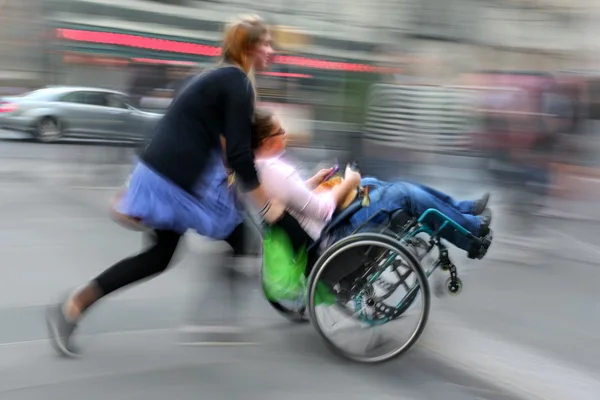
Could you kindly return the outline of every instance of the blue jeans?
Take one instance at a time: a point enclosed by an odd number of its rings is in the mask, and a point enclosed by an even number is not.
[[[473,201],[457,201],[450,196],[427,186],[419,184],[398,181],[392,183],[381,181],[375,178],[367,177],[360,180],[363,187],[370,186],[369,196],[370,200],[370,205],[361,209],[351,217],[347,226],[343,226],[343,235],[347,235],[357,227],[365,222],[381,209],[392,212],[402,208],[412,216],[418,218],[428,209],[436,209],[466,229],[475,236],[479,236],[480,226],[480,220],[478,216],[471,215],[476,205]],[[460,234],[456,233],[449,229],[444,229],[441,234],[442,237],[461,249],[468,251],[472,242]],[[381,214],[371,221],[374,225],[385,222],[386,214]],[[439,227],[440,221],[433,219],[427,222],[435,228]],[[336,237],[342,232],[336,232]]]

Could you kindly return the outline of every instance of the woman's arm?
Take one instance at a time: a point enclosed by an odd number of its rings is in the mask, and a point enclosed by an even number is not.
[[[347,198],[350,193],[354,190],[356,190],[359,185],[354,182],[350,180],[344,179],[341,184],[334,186],[331,191],[331,194],[334,199],[336,203],[336,206],[340,206]]]
[[[254,156],[251,146],[252,121],[254,108],[254,91],[247,76],[241,71],[235,68],[228,68],[231,72],[225,75],[221,81],[224,89],[222,94],[224,103],[224,130],[225,154],[227,163],[236,174],[244,186],[245,191],[255,191],[260,185],[254,163]]]
[[[336,208],[336,204],[333,198],[329,193],[325,195],[315,195],[306,187],[303,181],[290,172],[291,168],[282,161],[277,160],[272,162],[262,162],[259,167],[261,179],[265,188],[267,188],[269,193],[281,200],[287,208],[293,210],[306,216],[312,218],[319,220],[329,220]]]
[[[317,177],[316,175],[308,179],[304,182],[306,187],[312,190],[316,189],[319,184],[317,181]]]
[[[326,169],[322,169],[319,171],[312,177],[305,181],[305,185],[311,190],[313,190],[317,188],[332,171],[333,173],[333,168],[328,168]]]
[[[269,211],[270,200],[259,181],[254,162],[254,156],[251,146],[251,134],[255,95],[249,79],[242,71],[232,67],[230,72],[223,81],[224,89],[223,93],[225,114],[225,124],[223,133],[225,145],[225,153],[227,164],[236,174],[241,184],[240,189],[247,192],[254,205],[267,220],[272,219],[266,215]]]
[[[343,202],[350,191],[358,186],[349,181],[345,181],[330,191],[326,193],[318,195],[312,193],[302,180],[296,179],[287,172],[290,169],[282,163],[276,161],[262,164],[260,168],[261,181],[265,187],[279,199],[284,202],[287,208],[292,209],[308,217],[325,221],[329,220],[331,216],[339,204]]]

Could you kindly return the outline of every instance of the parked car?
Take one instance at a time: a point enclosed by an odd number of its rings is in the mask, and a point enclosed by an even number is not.
[[[155,125],[161,119],[162,114],[142,111],[130,105],[127,95],[120,92],[96,88],[78,87],[49,87],[33,91],[20,96],[0,97],[0,128],[27,132],[40,142],[52,142],[66,137],[109,140],[121,140],[138,142],[146,140],[153,130]]]

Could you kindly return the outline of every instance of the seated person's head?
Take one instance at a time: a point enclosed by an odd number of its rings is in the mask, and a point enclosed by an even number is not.
[[[287,142],[287,136],[286,131],[282,128],[280,120],[268,109],[257,107],[254,114],[254,118],[252,130],[252,147],[257,157],[264,158],[268,158],[279,154],[285,149]],[[330,190],[335,186],[340,184],[343,180],[340,176],[335,176],[325,182],[321,183],[315,192],[324,192]]]
[[[286,132],[281,125],[281,121],[268,109],[257,107],[255,110],[252,131],[251,144],[257,158],[267,158],[279,155],[285,149],[287,142],[287,136]],[[316,193],[323,193],[331,190],[336,186],[343,182],[343,178],[339,176],[335,176],[320,184],[312,191]],[[356,192],[352,190],[339,207],[344,208],[356,197]]]
[[[267,158],[278,155],[285,149],[287,142],[287,137],[286,132],[281,125],[281,121],[276,117],[274,113],[266,109],[257,107],[255,111],[252,132],[252,147],[257,157]]]

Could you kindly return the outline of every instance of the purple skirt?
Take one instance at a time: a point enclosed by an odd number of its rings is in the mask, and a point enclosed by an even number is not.
[[[195,230],[200,235],[219,240],[226,238],[243,220],[239,209],[235,191],[228,186],[227,175],[220,154],[216,152],[211,158],[202,176],[197,183],[191,193],[186,191],[150,168],[142,162],[137,162],[125,192],[115,207],[118,212],[133,218],[138,218],[143,225],[160,230],[168,230],[183,234],[189,229]]]

